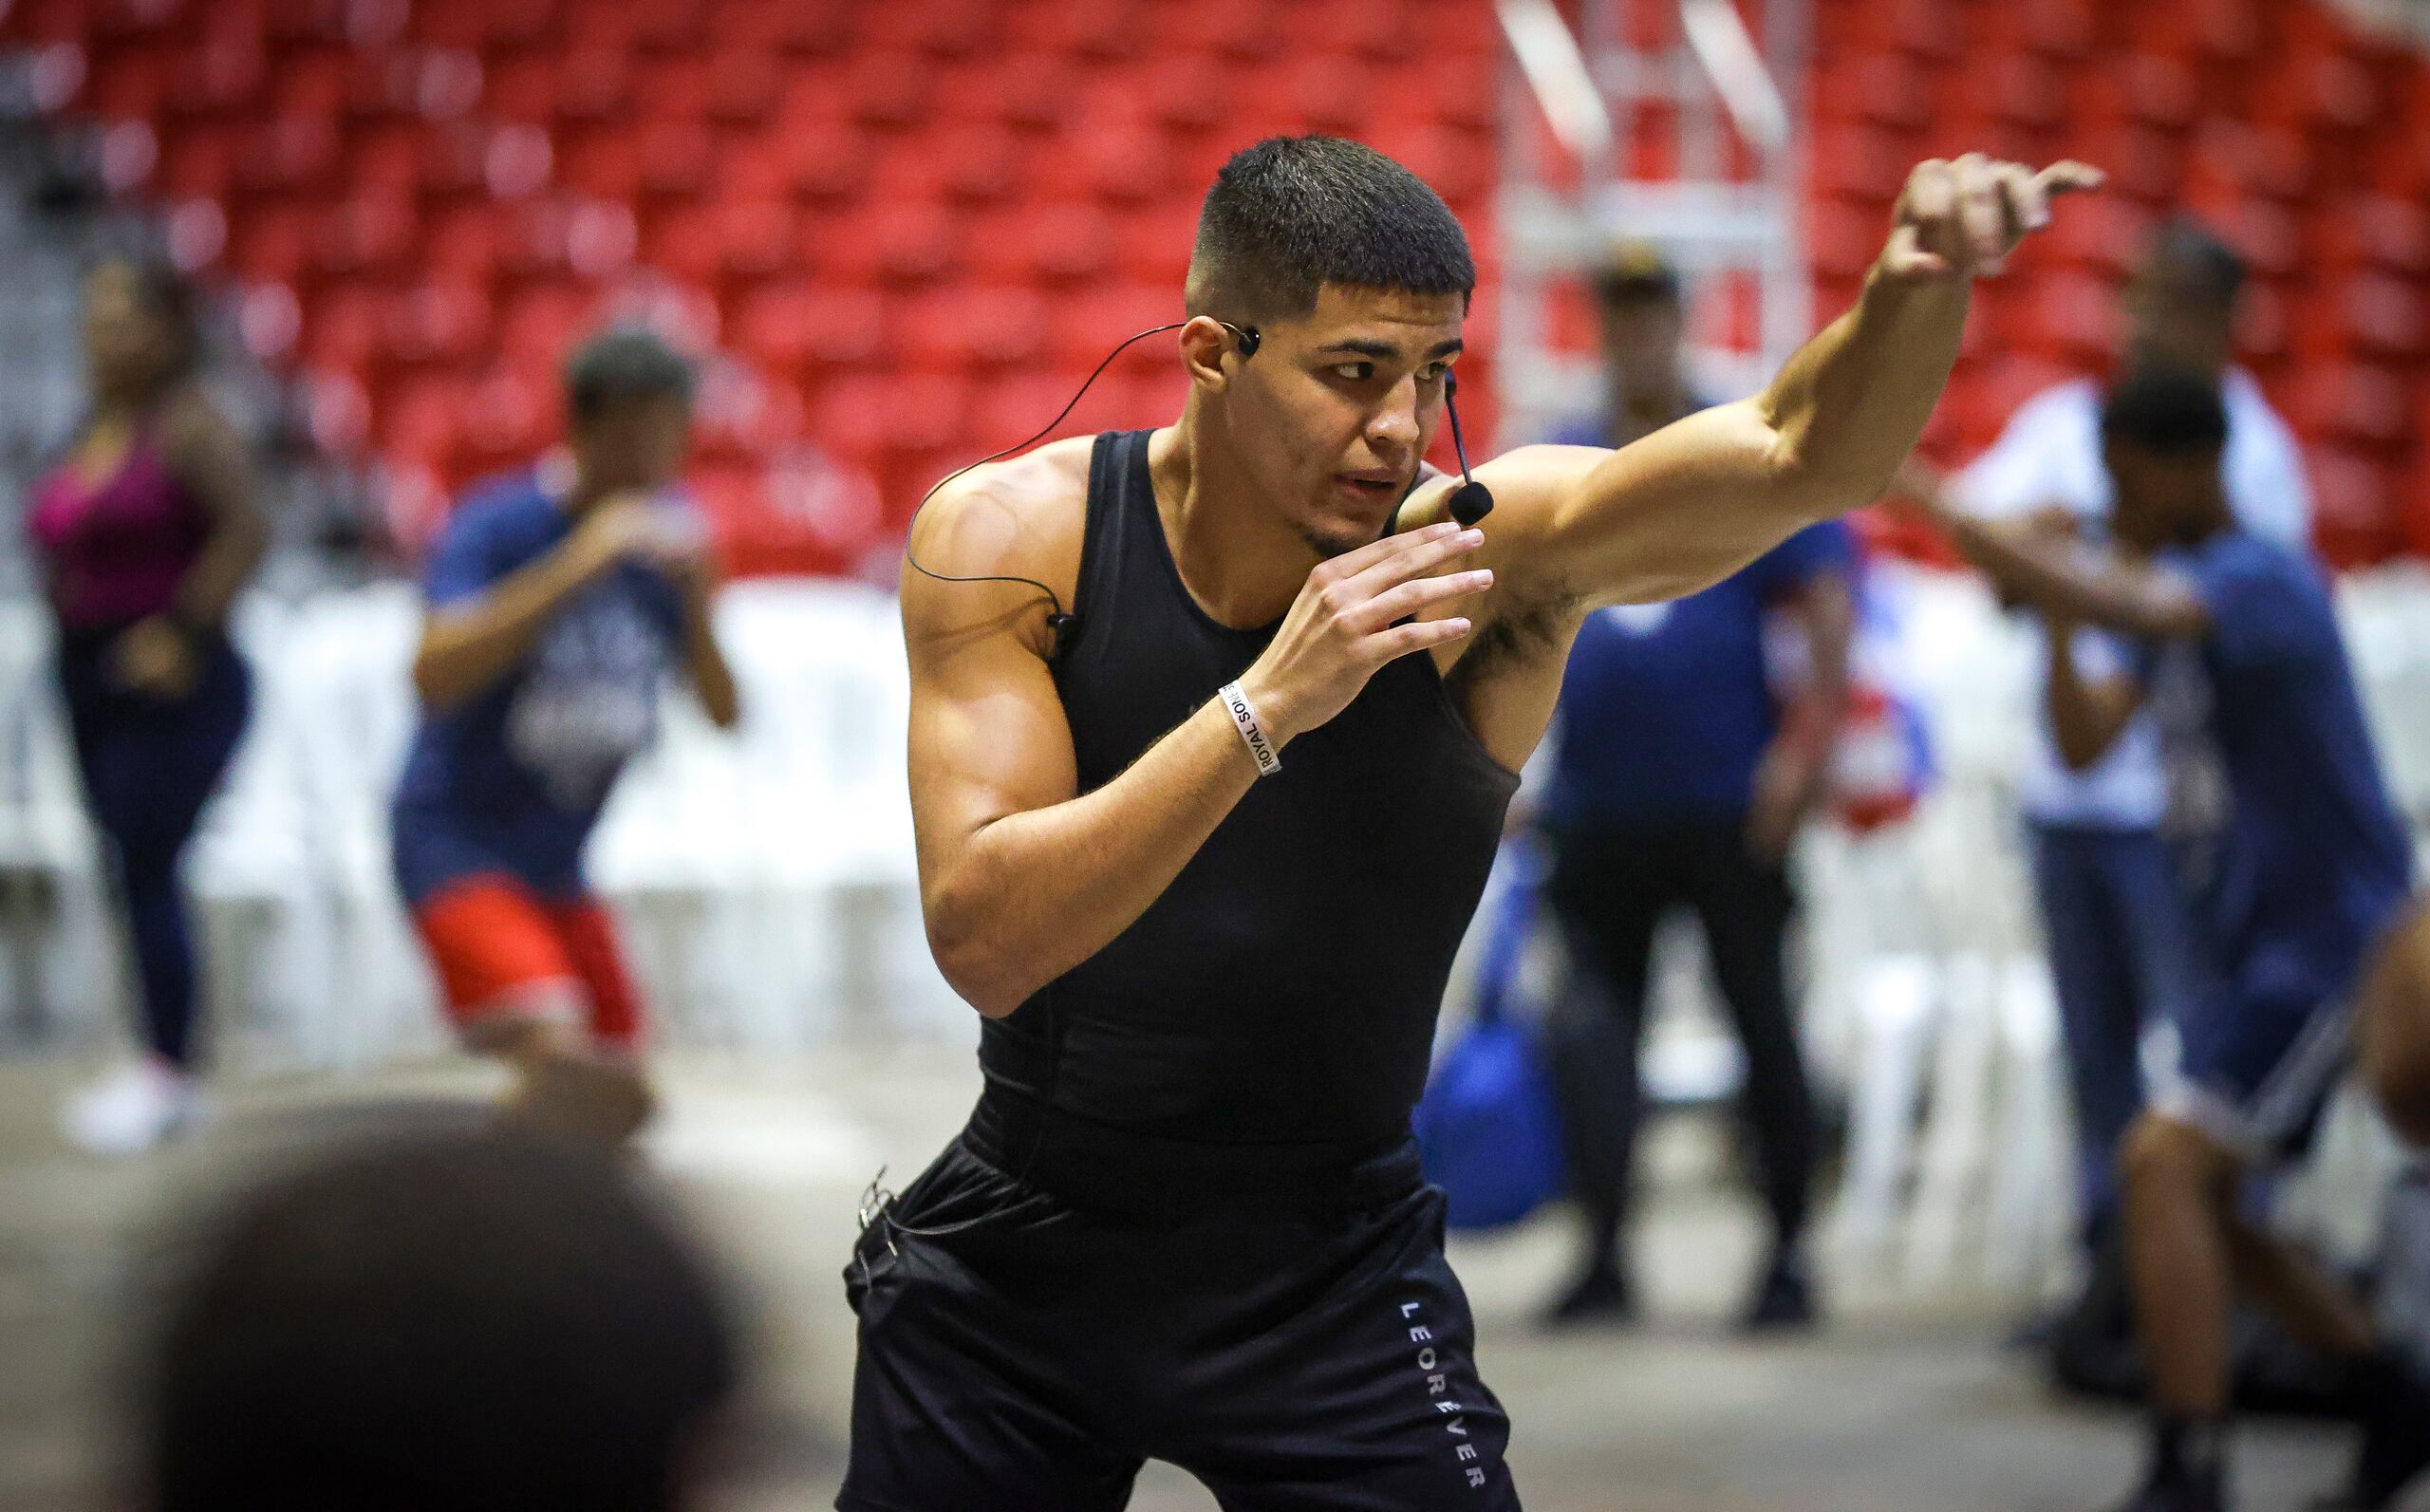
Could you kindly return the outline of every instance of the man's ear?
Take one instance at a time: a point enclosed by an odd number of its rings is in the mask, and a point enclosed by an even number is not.
[[[1186,367],[1193,383],[1213,392],[1221,392],[1230,382],[1233,368],[1225,360],[1238,357],[1236,339],[1229,327],[1213,317],[1201,315],[1188,320],[1179,334],[1179,343]]]

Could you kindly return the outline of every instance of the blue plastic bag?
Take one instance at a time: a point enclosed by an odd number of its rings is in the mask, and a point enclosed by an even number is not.
[[[1415,1113],[1414,1127],[1425,1175],[1447,1193],[1449,1225],[1460,1229],[1492,1229],[1516,1223],[1562,1193],[1565,1178],[1561,1127],[1542,1037],[1534,1025],[1506,1012],[1525,937],[1535,919],[1540,864],[1531,849],[1515,845],[1505,857],[1515,872],[1499,898],[1479,979],[1474,1017],[1440,1058]]]

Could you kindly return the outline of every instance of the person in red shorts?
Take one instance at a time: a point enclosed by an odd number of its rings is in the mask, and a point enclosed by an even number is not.
[[[710,628],[707,607],[714,580],[699,518],[673,484],[689,444],[692,366],[653,334],[623,329],[595,337],[571,356],[564,376],[569,446],[528,471],[477,487],[453,514],[431,551],[425,573],[426,621],[413,673],[424,712],[392,808],[395,869],[457,1028],[470,1047],[504,1059],[519,1073],[510,1110],[547,1127],[615,1143],[645,1122],[653,1100],[634,1057],[644,1018],[605,909],[582,878],[581,851],[626,761],[655,737],[659,690],[670,673],[684,674],[714,721],[731,727],[739,712],[733,679]]]

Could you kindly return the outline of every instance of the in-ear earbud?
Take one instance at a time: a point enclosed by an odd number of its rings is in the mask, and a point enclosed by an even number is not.
[[[1469,472],[1456,404],[1456,377],[1448,370],[1445,374],[1445,405],[1450,426],[1455,453],[1464,482],[1449,495],[1448,507],[1452,518],[1464,528],[1472,526],[1490,513],[1494,506],[1493,495],[1486,486],[1475,480]]]
[[[1262,342],[1262,333],[1255,327],[1243,327],[1224,321],[1225,327],[1235,335],[1240,355],[1245,360],[1255,355]]]

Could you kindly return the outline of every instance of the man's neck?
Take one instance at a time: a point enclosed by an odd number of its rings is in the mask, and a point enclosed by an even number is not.
[[[1273,624],[1286,613],[1319,558],[1314,549],[1253,494],[1254,485],[1222,439],[1219,429],[1205,422],[1194,396],[1178,423],[1150,437],[1149,457],[1158,513],[1186,588],[1210,616],[1225,625],[1248,628]]]

